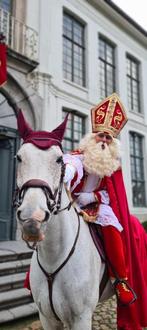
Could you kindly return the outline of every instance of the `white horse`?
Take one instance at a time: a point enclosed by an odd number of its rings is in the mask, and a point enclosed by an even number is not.
[[[72,330],[88,330],[92,329],[92,315],[99,300],[99,286],[105,267],[92,239],[87,223],[77,213],[69,201],[65,187],[63,183],[64,167],[61,149],[57,146],[53,146],[46,150],[42,150],[30,143],[25,143],[21,147],[17,155],[18,162],[17,179],[17,183],[19,190],[17,217],[21,225],[22,233],[24,240],[35,242],[37,247],[33,254],[30,270],[30,281],[31,289],[35,303],[38,307],[40,319],[44,330],[63,330],[64,326]],[[109,298],[113,293],[109,282],[102,296],[101,300]]]

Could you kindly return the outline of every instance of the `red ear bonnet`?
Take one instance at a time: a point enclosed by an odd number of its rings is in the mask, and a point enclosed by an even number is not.
[[[68,114],[67,114],[64,120],[58,127],[53,130],[50,134],[53,134],[55,136],[62,142],[62,138],[63,139],[66,128],[67,123],[68,119]]]
[[[27,122],[26,122],[22,112],[20,109],[17,117],[17,124],[19,133],[22,139],[25,140],[28,135],[32,133],[30,132],[33,132],[31,128]]]
[[[37,147],[41,149],[47,149],[51,147],[53,145],[57,145],[61,147],[62,140],[64,135],[68,118],[68,113],[67,115],[62,123],[56,128],[51,132],[43,131],[34,131],[30,128],[29,124],[25,121],[25,119],[21,110],[20,110],[18,114],[17,120],[18,130],[22,139],[24,143],[31,143],[35,145]]]

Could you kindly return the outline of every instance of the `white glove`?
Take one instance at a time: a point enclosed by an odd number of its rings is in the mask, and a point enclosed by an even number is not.
[[[80,205],[78,206],[85,206],[96,201],[95,197],[93,192],[87,193],[88,192],[84,192],[82,193],[77,193],[74,195],[79,195],[77,199],[76,198],[76,202]]]
[[[69,189],[70,191],[70,188],[71,182],[74,177],[76,170],[74,166],[70,164],[66,164],[64,179],[64,183],[66,183],[68,191]]]

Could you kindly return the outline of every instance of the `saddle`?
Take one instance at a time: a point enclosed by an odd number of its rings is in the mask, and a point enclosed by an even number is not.
[[[88,222],[88,225],[91,236],[96,247],[101,258],[102,262],[106,263],[105,264],[105,268],[104,272],[100,285],[100,298],[106,286],[109,279],[108,269],[107,264],[107,260],[104,248],[104,244],[101,231],[101,226],[97,224],[95,224],[95,221],[98,213],[99,205],[97,202],[93,202],[95,203],[91,203],[79,209],[79,208],[76,203],[76,205],[73,206],[77,209],[78,207],[78,213],[83,217],[84,221]]]
[[[102,261],[102,262],[106,262],[106,258],[105,256],[103,240],[101,232],[101,226],[95,223],[98,212],[99,207],[99,203],[97,202],[93,202],[81,208],[76,204],[75,206],[76,210],[78,206],[78,213],[83,217],[84,221],[88,222],[89,229],[93,240],[98,251],[101,257]]]
[[[98,251],[102,261],[103,262],[105,263],[105,269],[103,275],[103,276],[100,283],[100,299],[106,286],[109,280],[109,277],[106,257],[104,249],[103,239],[102,238],[100,225],[99,225],[92,223],[88,223],[89,229],[90,232],[94,243]]]
[[[101,230],[100,225],[99,225],[92,223],[88,223],[89,229],[91,235],[95,245],[100,255],[102,262],[106,262],[106,255],[105,255],[103,239],[101,234]]]
[[[97,202],[94,202],[87,205],[81,208],[79,206],[76,202],[72,196],[70,191],[66,189],[67,194],[71,204],[75,209],[77,213],[83,217],[84,221],[88,222],[88,225],[91,236],[99,254],[101,258],[102,262],[106,263],[105,264],[105,268],[104,272],[100,285],[100,298],[102,294],[109,279],[109,278],[106,256],[104,249],[104,245],[102,236],[101,231],[101,226],[97,224],[95,224],[95,221],[98,213],[99,205]]]

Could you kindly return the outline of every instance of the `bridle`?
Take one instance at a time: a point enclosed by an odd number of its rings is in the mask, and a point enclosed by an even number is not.
[[[43,180],[39,179],[31,179],[27,181],[23,184],[21,188],[17,188],[14,192],[13,203],[13,207],[17,208],[16,209],[20,207],[23,201],[24,197],[26,193],[29,188],[40,188],[43,192],[46,198],[47,205],[49,212],[50,215],[56,215],[60,212],[64,211],[65,209],[69,210],[74,201],[70,201],[67,206],[61,209],[61,198],[64,181],[63,182],[65,171],[65,165],[63,161],[63,159],[61,159],[61,173],[58,187],[53,194],[52,190],[48,184],[48,183]],[[32,245],[26,240],[24,238],[22,233],[22,238],[26,243],[30,249],[35,250],[36,248],[37,241],[34,241]],[[48,216],[41,222],[47,222],[48,218]],[[19,219],[20,222],[24,222],[23,220]]]
[[[21,188],[17,188],[14,193],[13,203],[13,207],[17,208],[20,207],[23,201],[26,191],[30,188],[41,188],[46,197],[47,205],[49,212],[54,214],[58,214],[61,204],[61,197],[63,185],[63,181],[65,170],[65,165],[62,159],[61,166],[61,174],[58,188],[56,189],[54,193],[52,191],[48,183],[40,179],[31,179],[27,181],[23,184]]]
[[[65,165],[62,159],[61,164],[61,174],[59,182],[59,187],[55,190],[54,194],[52,191],[49,185],[45,181],[38,179],[32,179],[25,182],[20,189],[18,187],[15,191],[14,197],[13,200],[13,206],[16,208],[20,207],[23,201],[26,191],[30,188],[41,188],[46,197],[47,202],[47,206],[50,213],[56,215],[65,210],[69,210],[73,204],[74,200],[69,202],[68,205],[61,209],[61,198],[64,181],[63,182],[65,171]],[[76,209],[75,209],[78,219],[78,226],[76,236],[72,247],[69,253],[65,259],[57,269],[52,273],[48,273],[42,266],[39,260],[38,251],[38,250],[35,243],[31,246],[26,240],[26,242],[29,248],[36,250],[38,264],[42,271],[46,277],[48,285],[49,293],[49,299],[51,308],[55,316],[55,317],[58,321],[60,320],[55,310],[52,297],[53,287],[53,282],[58,272],[63,268],[70,258],[74,252],[79,235],[80,229],[80,219],[79,214]]]

